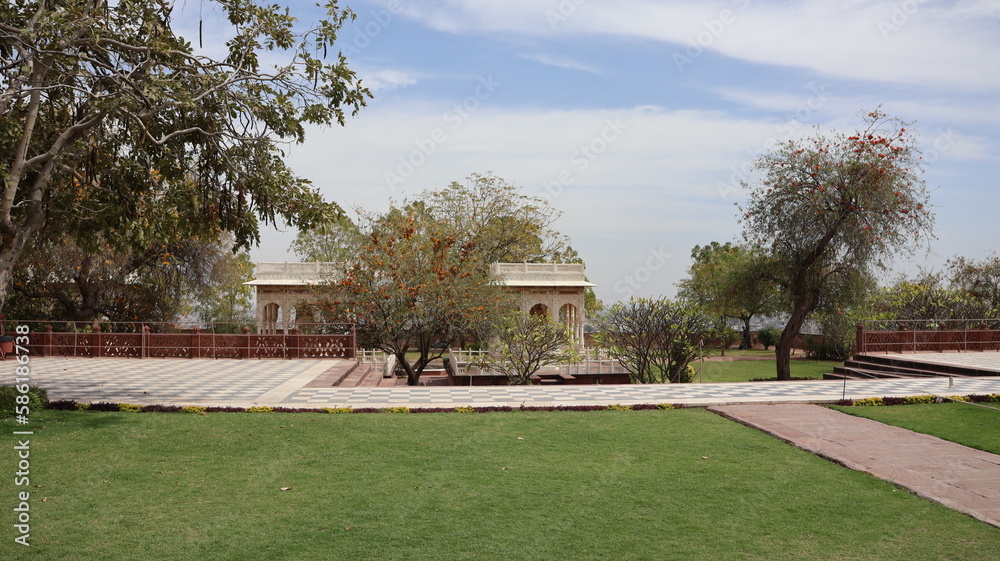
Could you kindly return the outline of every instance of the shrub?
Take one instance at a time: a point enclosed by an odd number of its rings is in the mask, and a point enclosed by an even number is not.
[[[354,412],[353,408],[349,407],[343,407],[339,408],[322,408],[320,412],[331,414],[348,414]]]
[[[632,411],[634,407],[630,405],[612,404],[614,405],[609,405],[604,408],[605,411]]]
[[[407,407],[389,407],[385,408],[379,409],[379,412],[388,413],[410,413],[410,409]]]
[[[23,393],[19,391],[17,386],[0,386],[0,418],[7,418],[15,415],[16,407],[21,407],[28,406],[29,411],[35,411],[43,409],[48,403],[47,391],[36,386],[28,386],[28,391]]]
[[[142,406],[140,405],[125,403],[119,403],[117,406],[118,411],[134,413],[138,413],[142,411]]]
[[[458,413],[475,413],[475,408],[474,408],[470,406],[460,406],[454,408],[454,411]]]
[[[772,346],[776,345],[781,335],[781,329],[773,326],[766,326],[757,331],[757,340],[763,345],[765,350]]]
[[[969,402],[970,402],[970,398],[967,396],[959,396],[955,395],[953,396],[947,396],[947,399],[956,401]]]
[[[274,411],[273,407],[265,406],[251,406],[253,407],[246,408],[244,412],[253,413],[270,413]]]
[[[849,342],[843,339],[831,336],[818,337],[808,334],[805,338],[805,355],[807,359],[816,360],[839,361],[845,361],[851,358],[851,353],[853,349],[853,342]]]
[[[662,403],[655,406],[659,410],[670,410],[675,409],[675,405],[668,403]]]
[[[90,403],[89,410],[97,411],[112,412],[119,411],[117,403],[105,402],[99,402],[95,403]]]
[[[54,401],[50,401],[46,406],[47,409],[58,410],[76,410],[78,403],[74,400],[58,400]]]
[[[909,396],[903,398],[905,404],[924,404],[935,403],[936,398],[932,395],[923,395],[919,396]]]
[[[880,397],[873,397],[869,398],[865,398],[852,401],[854,406],[880,406],[884,405],[884,400]]]
[[[175,405],[171,405],[156,404],[152,405],[146,405],[142,407],[142,412],[153,413],[169,413],[180,412],[182,408]]]
[[[81,411],[89,410],[92,404],[88,403],[75,403],[74,406],[76,410]]]
[[[186,406],[179,409],[179,412],[186,413],[191,413],[206,414],[206,407],[200,406]]]

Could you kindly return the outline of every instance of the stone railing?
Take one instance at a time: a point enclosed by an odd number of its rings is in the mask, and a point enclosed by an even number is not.
[[[860,354],[879,352],[923,352],[934,351],[938,352],[955,351],[1000,351],[1000,319],[974,319],[972,320],[933,320],[873,321],[863,322],[857,326],[855,352]]]
[[[57,356],[103,358],[223,358],[246,359],[275,358],[351,358],[355,356],[356,337],[353,324],[325,324],[314,326],[324,334],[305,334],[294,328],[284,334],[254,334],[249,327],[242,327],[236,333],[219,331],[210,324],[186,328],[171,324],[150,323],[120,324],[105,322],[69,331],[54,331],[52,325],[42,322],[22,322],[6,322],[30,326],[28,347],[33,356]]]

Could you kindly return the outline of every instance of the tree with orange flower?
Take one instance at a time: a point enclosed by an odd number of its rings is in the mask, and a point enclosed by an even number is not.
[[[471,333],[484,338],[500,313],[512,308],[510,298],[489,274],[489,270],[472,242],[464,242],[455,237],[451,227],[433,218],[422,203],[412,203],[379,216],[363,216],[361,226],[366,240],[340,278],[333,280],[322,299],[332,303],[330,315],[344,321],[356,322],[361,340],[395,356],[399,365],[406,372],[408,385],[417,385],[424,370],[431,362],[442,357],[452,342]],[[416,354],[416,358],[407,355],[412,352]]]
[[[775,276],[786,297],[785,307],[790,317],[776,347],[778,379],[790,379],[790,353],[794,340],[810,313],[850,294],[844,287],[861,285],[860,280],[869,276],[893,256],[911,253],[931,237],[933,223],[916,140],[906,124],[877,110],[864,115],[865,127],[852,134],[819,132],[811,138],[791,140],[757,159],[756,167],[764,176],[754,184],[744,184],[749,198],[741,208],[745,239],[766,248],[775,263]]]

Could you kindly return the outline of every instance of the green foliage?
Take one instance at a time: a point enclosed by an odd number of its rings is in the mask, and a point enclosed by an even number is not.
[[[488,265],[481,260],[482,254],[454,236],[450,226],[435,219],[420,202],[402,207],[395,207],[383,216],[366,216],[362,225],[367,240],[341,279],[329,285],[327,293],[321,297],[329,308],[328,315],[356,323],[364,346],[376,347],[396,356],[399,367],[405,371],[410,385],[417,385],[424,369],[431,361],[442,357],[448,348],[437,343],[449,343],[470,335],[483,340],[500,314],[513,307],[512,298],[490,275]],[[415,360],[406,355],[411,350],[415,352]]]
[[[530,384],[530,378],[544,366],[572,361],[576,356],[570,344],[570,336],[567,326],[555,323],[544,317],[526,314],[519,311],[512,311],[500,318],[494,329],[494,337],[492,349],[483,362],[487,368],[505,375],[510,384],[519,385]]]
[[[193,306],[199,320],[216,324],[211,328],[215,332],[240,333],[243,325],[252,325],[256,322],[252,312],[254,288],[243,283],[253,280],[255,267],[249,255],[244,252],[235,254],[227,249],[217,254],[211,261],[211,267],[205,282],[201,284],[195,292]]]
[[[480,260],[487,264],[498,262],[576,262],[567,257],[567,253],[576,254],[569,246],[569,240],[552,227],[561,215],[543,198],[521,194],[521,188],[490,172],[483,174],[475,173],[466,178],[464,183],[454,182],[444,189],[424,191],[418,198],[425,206],[432,219],[449,225],[459,245],[473,247],[480,255]]]
[[[216,0],[222,21],[229,19],[228,42],[217,58],[196,52],[190,42],[175,34],[170,15],[174,4],[171,0],[144,0],[114,3],[71,0],[60,2],[16,2],[3,4],[0,33],[3,130],[0,136],[0,167],[5,195],[0,210],[5,242],[0,249],[0,306],[5,303],[16,258],[51,217],[58,219],[53,226],[87,249],[97,233],[116,245],[115,251],[142,251],[181,230],[183,234],[215,239],[219,231],[230,231],[241,248],[259,242],[260,223],[273,224],[280,220],[299,227],[326,221],[340,211],[305,180],[295,176],[283,161],[283,143],[304,141],[305,125],[344,124],[347,113],[356,114],[370,96],[339,53],[324,61],[342,25],[354,15],[331,2],[313,27],[307,29],[285,8],[255,0]]]
[[[90,409],[92,404],[88,403],[76,402],[78,403],[74,403],[74,408],[79,411],[85,411]]]
[[[689,363],[703,354],[702,341],[712,333],[713,322],[703,309],[690,303],[665,299],[631,298],[627,303],[618,302],[611,306],[599,321],[598,344],[628,369],[635,383],[689,382],[691,378]]]
[[[37,386],[29,386],[26,393],[19,392],[19,386],[8,386],[4,385],[0,387],[0,419],[13,417],[16,413],[19,407],[27,406],[29,414],[40,412],[47,404],[49,400],[48,395],[46,390]]]
[[[349,414],[354,412],[353,408],[349,407],[342,407],[340,408],[323,408],[320,410],[324,413],[335,414]]]
[[[388,407],[379,409],[379,412],[385,413],[396,414],[405,414],[410,413],[410,409],[407,407]]]
[[[765,350],[776,344],[781,334],[782,330],[774,326],[764,326],[757,331],[757,340],[763,345]]]
[[[635,408],[631,405],[613,404],[605,407],[604,410],[607,411],[631,411]]]
[[[997,287],[1000,270],[1000,257],[994,255],[978,261],[956,256],[949,261],[947,269],[942,272],[925,272],[914,278],[900,278],[891,286],[882,288],[873,295],[870,305],[872,310],[871,319],[901,321],[928,321],[995,318],[1000,314],[1000,292]]]
[[[727,324],[729,319],[741,319],[747,336],[750,320],[755,316],[771,314],[778,310],[779,298],[769,260],[761,248],[749,245],[720,244],[714,242],[705,246],[695,246],[691,254],[694,263],[688,270],[689,277],[678,283],[678,297],[692,300],[703,306],[709,313],[720,318],[722,326]],[[733,336],[726,333],[723,342],[729,342]],[[750,341],[744,341],[746,347]]]
[[[763,179],[753,185],[745,185],[749,191],[742,217],[745,238],[768,249],[775,277],[785,297],[790,318],[776,349],[778,378],[789,379],[789,359],[792,343],[809,314],[818,309],[843,309],[864,294],[863,289],[883,260],[913,252],[917,244],[928,238],[933,224],[926,187],[922,181],[919,150],[915,139],[902,121],[888,118],[876,110],[865,117],[865,127],[851,135],[818,133],[812,138],[789,141],[759,158],[755,167],[763,172]]]
[[[907,396],[903,398],[905,404],[926,404],[935,403],[937,398],[933,395],[922,395],[918,396]]]
[[[854,342],[853,338],[839,337],[836,335],[828,335],[824,334],[823,336],[805,335],[805,357],[811,360],[830,361],[845,361],[851,358]]]
[[[245,412],[250,413],[273,413],[273,408],[269,406],[252,406],[245,409]]]
[[[454,408],[454,412],[461,413],[475,413],[475,408],[470,406],[460,406]]]
[[[179,412],[183,413],[204,414],[206,413],[206,407],[202,406],[184,406],[179,409]]]
[[[869,398],[865,398],[852,401],[854,406],[883,406],[885,401],[880,397],[873,397]]]
[[[334,220],[306,229],[300,229],[290,248],[300,260],[307,262],[333,262],[345,264],[351,262],[365,241],[357,225],[346,216],[341,215]]]
[[[118,411],[122,412],[137,413],[142,412],[142,407],[141,405],[125,403],[119,403],[117,406]]]
[[[675,409],[675,405],[668,403],[660,403],[662,404],[657,404],[657,409],[660,410],[671,410]]]

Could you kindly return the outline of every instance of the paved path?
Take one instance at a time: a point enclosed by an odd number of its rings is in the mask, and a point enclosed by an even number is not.
[[[804,404],[776,404],[772,405],[742,405],[709,407],[711,411],[765,432],[794,445],[857,471],[862,471],[904,487],[917,494],[1000,528],[1000,456],[966,447],[931,436],[849,415],[820,406]]]
[[[309,383],[333,368],[344,368],[349,362],[335,359],[317,360],[111,359],[36,357],[30,362],[32,382],[49,390],[51,399],[73,399],[83,402],[111,401],[141,404],[318,407],[383,407],[398,406],[421,407],[588,405],[678,403],[698,406],[741,403],[805,402],[833,402],[845,395],[849,398],[934,394],[949,395],[1000,393],[1000,377],[969,378],[945,379],[847,381],[846,386],[839,380],[794,382],[660,385],[528,386],[460,387],[365,387],[361,388],[307,387]],[[0,383],[13,383],[15,361],[0,362]]]

